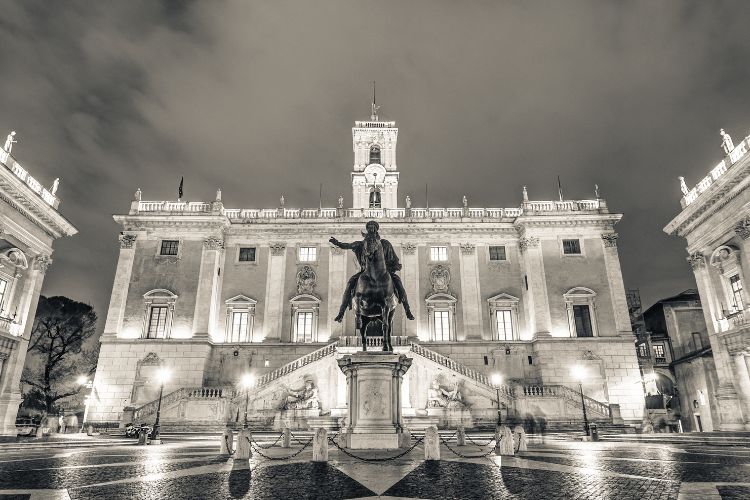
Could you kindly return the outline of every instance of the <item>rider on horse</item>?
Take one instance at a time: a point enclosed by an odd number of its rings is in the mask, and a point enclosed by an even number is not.
[[[365,268],[366,263],[364,253],[364,240],[351,243],[342,243],[332,236],[329,241],[334,245],[340,248],[353,250],[360,265],[360,271],[352,276],[349,280],[343,296],[341,307],[335,321],[341,322],[347,308],[351,308],[352,297],[359,278]],[[380,239],[383,249],[386,266],[393,282],[393,286],[399,301],[403,305],[406,315],[409,320],[413,320],[414,317],[410,309],[404,287],[400,278],[396,273],[401,269],[401,265],[392,245],[388,240]],[[375,221],[369,221],[366,225],[367,234],[378,236],[379,224]]]

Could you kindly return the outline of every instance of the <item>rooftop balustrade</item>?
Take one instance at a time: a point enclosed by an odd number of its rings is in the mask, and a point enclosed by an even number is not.
[[[717,165],[702,179],[690,190],[685,195],[681,200],[682,207],[685,208],[696,200],[701,194],[707,190],[724,175],[741,159],[746,155],[750,146],[749,137],[743,140]]]
[[[38,195],[49,205],[57,210],[59,203],[59,199],[44,187],[19,164],[11,154],[4,150],[0,149],[0,162],[18,178],[23,182],[33,191]]]

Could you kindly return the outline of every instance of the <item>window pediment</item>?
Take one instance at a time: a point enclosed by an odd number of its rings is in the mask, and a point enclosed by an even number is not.
[[[563,296],[567,299],[573,299],[580,298],[589,299],[594,297],[597,295],[596,292],[591,289],[584,287],[574,287],[567,291]]]
[[[160,299],[175,301],[179,296],[166,289],[155,289],[148,292],[143,295],[144,299],[148,300],[149,299],[153,300]]]
[[[429,296],[425,299],[427,303],[434,304],[455,304],[458,300],[450,294],[440,293],[436,293]]]
[[[225,301],[225,304],[229,306],[255,306],[257,303],[257,301],[251,298],[244,295],[240,294]]]
[[[502,303],[509,304],[513,303],[517,304],[519,302],[519,298],[506,293],[501,293],[486,300],[491,304],[497,304]]]

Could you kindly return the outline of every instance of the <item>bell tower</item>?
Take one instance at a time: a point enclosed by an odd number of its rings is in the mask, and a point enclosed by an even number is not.
[[[370,121],[356,121],[352,130],[353,138],[354,165],[352,174],[353,208],[397,208],[399,174],[397,170],[396,157],[396,147],[398,131],[394,121],[380,121],[378,115],[379,106],[376,105],[374,84]]]

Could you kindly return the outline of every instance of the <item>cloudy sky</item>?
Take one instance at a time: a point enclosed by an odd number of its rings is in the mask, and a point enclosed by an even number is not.
[[[640,288],[645,304],[694,285],[681,240],[664,235],[661,228],[679,211],[679,174],[692,186],[721,159],[719,128],[724,127],[738,141],[750,131],[750,39],[747,35],[750,1],[639,1],[327,1],[95,2],[0,1],[0,133],[17,129],[16,158],[46,186],[60,176],[61,212],[81,230],[79,236],[58,242],[44,291],[90,302],[105,317],[118,250],[117,227],[110,215],[127,211],[133,192],[141,186],[146,200],[175,199],[180,176],[185,176],[185,199],[211,200],[217,187],[222,187],[227,207],[273,207],[282,193],[290,206],[318,206],[318,183],[324,183],[324,203],[332,207],[339,192],[350,202],[351,125],[369,115],[370,82],[377,79],[381,118],[396,120],[399,127],[400,196],[410,194],[416,207],[424,204],[424,184],[429,181],[431,206],[458,206],[464,193],[472,206],[519,206],[522,186],[527,184],[531,199],[555,199],[559,174],[567,198],[590,198],[597,182],[612,209],[625,214],[618,228],[626,288]]]

